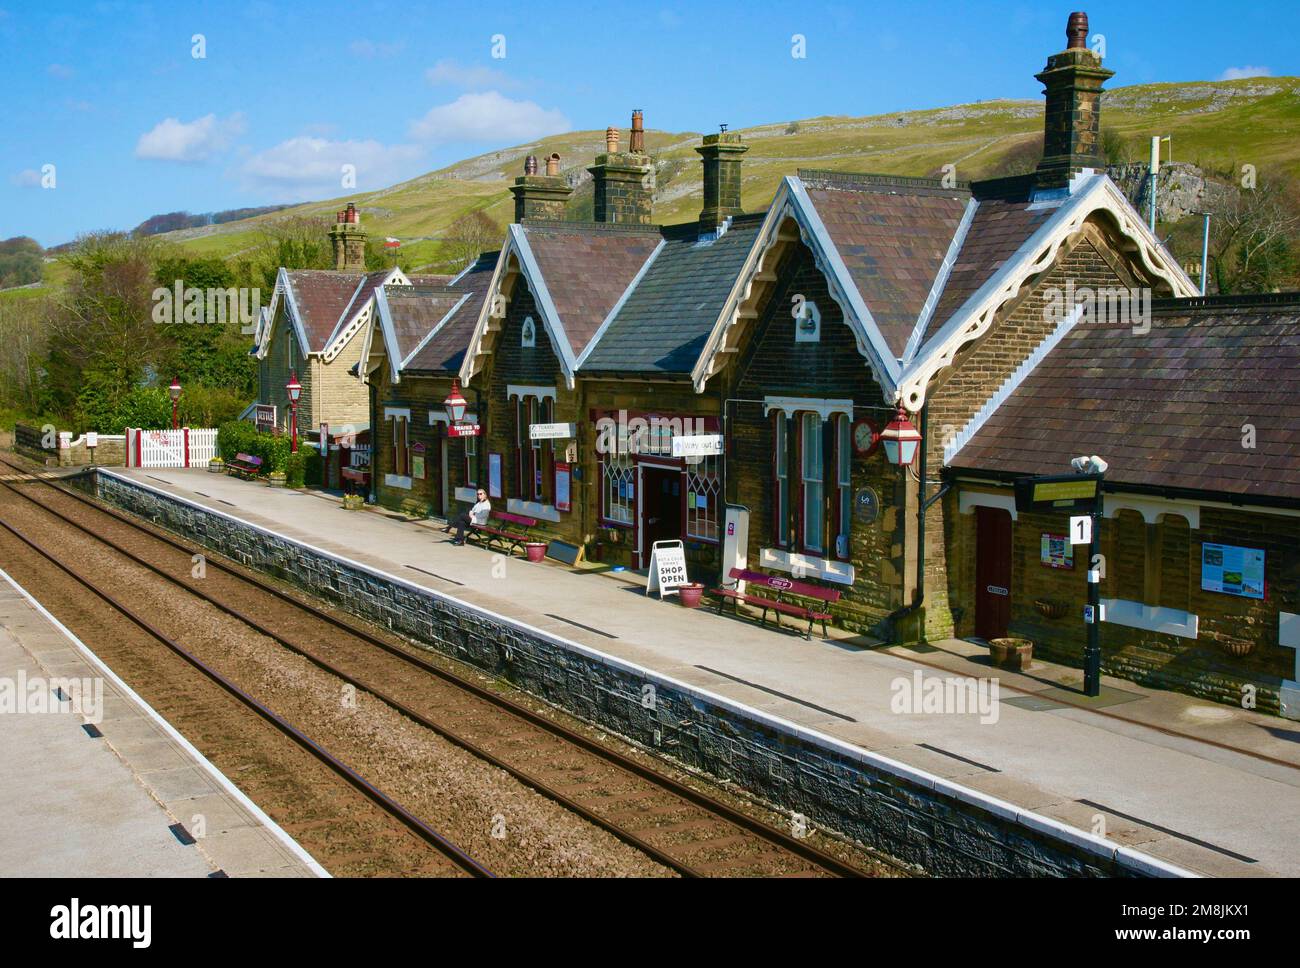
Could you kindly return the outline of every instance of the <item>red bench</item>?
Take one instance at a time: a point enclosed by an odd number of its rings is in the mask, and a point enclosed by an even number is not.
[[[467,539],[478,536],[486,548],[496,544],[500,546],[511,555],[516,549],[523,550],[526,543],[531,540],[528,532],[538,524],[538,519],[494,509],[486,525],[472,525],[468,531]],[[493,521],[500,522],[500,526],[493,526]],[[514,526],[508,529],[505,525]]]
[[[763,609],[760,624],[765,625],[768,611],[774,611],[777,627],[781,627],[781,615],[786,614],[809,622],[804,637],[809,640],[815,624],[820,623],[823,628],[823,636],[828,637],[827,624],[832,617],[824,608],[838,601],[842,593],[838,590],[826,588],[782,576],[776,576],[746,569],[732,568],[729,573],[730,582],[710,591],[718,598],[718,611],[721,616],[726,601],[733,601],[737,616],[741,602]],[[740,581],[763,590],[760,594],[738,591]],[[791,597],[805,601],[790,601]]]
[[[235,458],[227,463],[227,473],[246,478],[257,476],[261,472],[263,460],[259,457],[239,452]]]

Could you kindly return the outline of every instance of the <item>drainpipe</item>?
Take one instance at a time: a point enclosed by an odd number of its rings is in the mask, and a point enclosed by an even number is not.
[[[379,429],[376,422],[378,390],[377,386],[367,378],[370,426],[370,447],[371,451],[369,493],[367,497],[367,503],[373,505],[377,503],[377,494],[376,485],[378,469],[377,462]]]
[[[919,468],[920,488],[917,517],[917,555],[916,588],[914,601],[890,614],[885,620],[890,639],[896,638],[897,623],[921,610],[925,600],[926,515],[929,508],[946,495],[952,486],[946,482],[935,495],[927,499],[925,493],[928,476],[928,451],[930,440],[928,432],[928,404],[922,407],[921,416],[922,443]],[[925,641],[925,631],[923,625],[919,630],[919,641]]]

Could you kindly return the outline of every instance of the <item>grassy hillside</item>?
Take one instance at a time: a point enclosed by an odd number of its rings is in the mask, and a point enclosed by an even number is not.
[[[858,118],[822,117],[741,129],[750,149],[744,160],[744,200],[748,210],[764,208],[782,177],[804,167],[909,175],[932,175],[951,163],[962,180],[978,179],[1032,167],[1042,124],[1042,100],[982,102],[939,109]],[[233,256],[255,245],[261,225],[287,215],[329,216],[347,201],[356,201],[371,237],[393,236],[403,240],[403,263],[415,267],[440,264],[438,239],[455,217],[480,208],[504,226],[514,212],[508,188],[528,154],[560,153],[564,173],[579,184],[571,209],[589,208],[590,184],[585,168],[603,147],[603,130],[560,135],[475,157],[385,189],[310,203],[258,218],[160,235],[197,255]],[[1172,159],[1217,169],[1239,169],[1242,164],[1300,174],[1300,78],[1266,78],[1225,82],[1148,85],[1114,89],[1105,98],[1103,124],[1120,136],[1132,161],[1145,160],[1151,135],[1172,135]],[[697,133],[648,131],[647,146],[659,164],[655,219],[665,224],[689,220],[699,214],[702,188]]]

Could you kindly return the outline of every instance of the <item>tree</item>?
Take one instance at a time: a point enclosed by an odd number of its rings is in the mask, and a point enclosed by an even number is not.
[[[458,267],[468,266],[484,251],[490,251],[501,244],[502,230],[491,218],[481,211],[474,211],[460,216],[449,225],[445,240],[446,248],[451,258]]]
[[[28,285],[42,281],[43,249],[34,239],[19,236],[0,242],[0,288],[5,288]]]
[[[43,408],[42,393],[49,334],[49,299],[0,300],[0,406],[14,406],[29,414],[40,413]]]
[[[1211,205],[1210,271],[1218,292],[1224,294],[1273,292],[1297,284],[1297,266],[1296,236],[1300,231],[1300,197],[1295,186],[1276,174],[1267,176],[1260,174],[1252,187],[1233,188],[1220,194]]]

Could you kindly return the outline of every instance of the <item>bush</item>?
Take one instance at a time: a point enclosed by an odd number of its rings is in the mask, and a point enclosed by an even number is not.
[[[218,451],[224,460],[229,461],[236,458],[239,452],[262,458],[262,474],[277,471],[286,471],[286,462],[289,456],[290,440],[287,436],[259,432],[253,424],[243,421],[231,421],[221,425],[218,431]]]
[[[323,478],[324,468],[324,462],[318,450],[308,449],[299,453],[305,454],[305,483],[309,486],[321,486],[325,483]]]
[[[286,486],[292,488],[300,488],[304,486],[308,459],[306,453],[302,451],[286,455],[284,469],[286,477]]]

